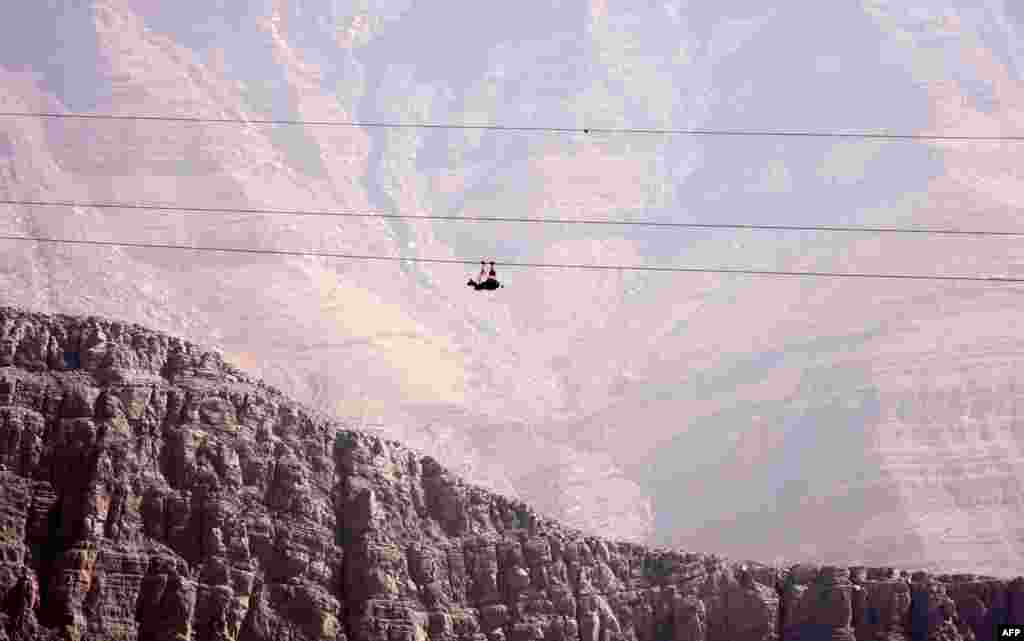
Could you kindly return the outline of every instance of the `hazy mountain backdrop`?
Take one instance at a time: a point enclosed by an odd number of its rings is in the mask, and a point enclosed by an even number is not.
[[[464,285],[474,266],[324,259],[0,241],[0,298],[38,311],[108,315],[221,346],[228,359],[301,399],[421,448],[469,479],[524,499],[568,523],[608,536],[738,556],[1024,572],[1024,423],[1017,415],[1024,286],[929,281],[771,277],[501,267],[502,261],[996,276],[1024,275],[1020,238],[811,232],[693,231],[611,226],[429,221],[0,205],[0,234],[20,236],[298,250],[497,262],[505,290],[478,294]],[[538,2],[52,0],[18,3],[0,23],[0,110],[263,119],[617,128],[852,131],[989,136],[1024,134],[1024,5],[1009,0],[886,2]],[[536,132],[48,119],[0,116],[0,199],[425,214],[807,225],[855,225],[1024,230],[1017,213],[1024,194],[1023,143]]]

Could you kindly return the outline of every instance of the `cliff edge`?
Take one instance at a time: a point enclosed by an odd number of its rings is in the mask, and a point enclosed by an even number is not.
[[[436,462],[391,441],[341,427],[228,365],[215,353],[141,327],[93,317],[48,316],[0,306],[0,640],[30,639],[184,641],[425,641],[627,641],[987,640],[998,622],[1024,623],[1024,578],[1011,581],[969,575],[939,576],[885,569],[797,566],[783,569],[590,537],[540,516],[526,505],[463,483]]]

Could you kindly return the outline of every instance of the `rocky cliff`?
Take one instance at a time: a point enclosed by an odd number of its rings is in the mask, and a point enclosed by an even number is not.
[[[92,317],[49,316],[0,307],[0,580],[0,639],[151,640],[487,640],[674,641],[991,639],[995,622],[1024,622],[1024,579],[1008,581],[970,575],[939,576],[895,570],[803,565],[779,568],[590,537],[541,517],[527,505],[464,483],[436,462],[396,443],[336,425],[223,362],[218,354],[145,328]]]

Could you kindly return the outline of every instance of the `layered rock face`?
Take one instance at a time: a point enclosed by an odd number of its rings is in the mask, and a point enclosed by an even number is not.
[[[898,570],[804,566],[782,569],[589,537],[541,517],[529,506],[464,483],[435,462],[392,441],[339,427],[224,363],[218,354],[144,328],[95,318],[38,315],[0,307],[0,589],[3,593],[0,639],[153,640],[299,640],[664,641],[991,639],[995,623],[1024,620],[1024,580],[1007,581],[971,576],[907,576]]]

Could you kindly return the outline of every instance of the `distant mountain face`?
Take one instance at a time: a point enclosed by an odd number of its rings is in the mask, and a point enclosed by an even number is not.
[[[359,261],[0,242],[2,301],[43,311],[106,314],[219,345],[229,359],[352,423],[373,425],[428,451],[472,480],[525,499],[575,526],[627,539],[666,542],[741,556],[778,555],[827,561],[1021,570],[1019,421],[1016,417],[1017,289],[979,284],[502,268],[500,261],[660,265],[937,274],[1020,275],[1015,240],[830,233],[680,232],[614,226],[469,223],[0,205],[2,234],[473,260],[493,256],[508,287],[489,297],[464,287],[469,268],[427,263]],[[467,123],[567,127],[853,131],[1019,135],[1022,16],[1012,3],[902,4],[875,1],[841,7],[801,3],[666,3],[641,8],[598,1],[469,7],[464,3],[104,2],[32,3],[0,27],[0,111],[77,112],[331,121]],[[724,222],[1010,229],[1022,191],[1016,147],[1003,143],[927,143],[805,138],[523,133],[452,130],[93,121],[1,117],[0,199],[172,203],[186,206]]]

